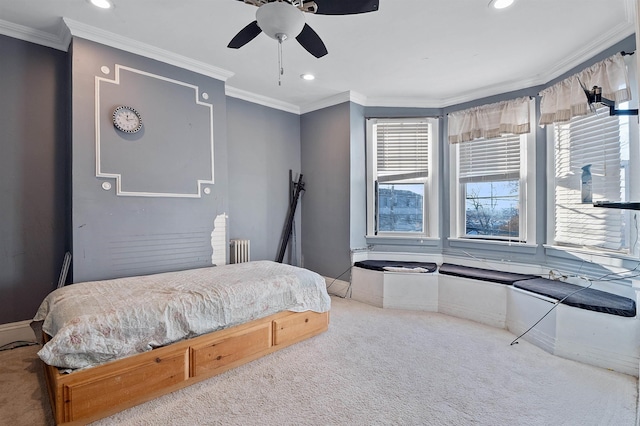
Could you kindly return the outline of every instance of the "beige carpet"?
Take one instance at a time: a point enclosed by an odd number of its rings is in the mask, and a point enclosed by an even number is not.
[[[379,309],[353,301],[334,298],[330,330],[324,334],[221,375],[94,423],[101,425],[388,425],[636,425],[637,378],[555,357],[524,341],[517,345],[509,346],[514,336],[506,331],[439,314]],[[35,348],[28,347],[0,353],[0,417],[12,425],[52,424],[43,389],[41,371],[35,360]]]
[[[42,367],[36,354],[40,346],[30,346],[12,350],[0,352],[0,424],[21,426],[32,425],[53,425],[54,423],[46,390]]]

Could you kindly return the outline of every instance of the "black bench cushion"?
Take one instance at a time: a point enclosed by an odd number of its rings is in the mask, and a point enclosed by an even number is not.
[[[437,264],[429,262],[418,262],[400,261],[378,260],[365,260],[365,261],[354,262],[354,266],[377,271],[386,271],[386,268],[400,268],[405,269],[420,270],[420,272],[434,272],[437,268]]]
[[[636,317],[636,305],[634,300],[621,296],[590,288],[586,288],[570,296],[561,303],[571,306],[583,309],[604,313],[626,317]],[[514,287],[518,288],[559,300],[576,291],[584,287],[561,281],[542,278],[515,282]]]
[[[502,284],[510,285],[517,281],[538,278],[537,276],[533,275],[521,274],[471,267],[447,263],[443,263],[439,269],[439,273],[442,274],[468,278],[485,281],[494,282]]]

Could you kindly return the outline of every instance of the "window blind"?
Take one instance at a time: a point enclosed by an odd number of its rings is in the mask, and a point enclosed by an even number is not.
[[[592,187],[592,201],[620,201],[622,196],[621,175],[620,125],[618,118],[609,116],[607,108],[601,108],[595,114],[573,118],[568,123],[555,125],[555,239],[556,243],[615,250],[621,250],[623,243],[623,214],[621,210],[595,207],[591,204],[582,204],[581,186],[582,168],[591,163]]]
[[[374,128],[376,136],[377,168],[377,179],[380,183],[415,179],[428,177],[429,143],[430,132],[429,123],[421,120],[405,120],[401,121],[385,122],[375,124]]]
[[[520,135],[511,135],[493,139],[485,139],[466,142],[458,146],[459,152],[459,182],[464,183],[486,181],[518,180],[520,176]]]

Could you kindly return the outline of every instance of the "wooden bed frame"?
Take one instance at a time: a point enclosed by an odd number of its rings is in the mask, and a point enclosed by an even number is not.
[[[175,343],[170,345],[87,369],[78,370],[67,374],[60,373],[58,368],[44,364],[45,374],[53,414],[56,424],[86,424],[219,374],[230,369],[326,331],[329,323],[329,312],[317,313],[309,311],[297,313],[286,311],[247,323]],[[49,337],[43,333],[43,341],[47,341]]]

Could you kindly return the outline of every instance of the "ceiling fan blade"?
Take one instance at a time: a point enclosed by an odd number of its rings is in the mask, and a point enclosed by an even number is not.
[[[300,34],[296,38],[300,45],[304,48],[310,53],[317,58],[320,58],[328,53],[326,47],[318,35],[306,22]]]
[[[379,0],[314,0],[317,6],[317,10],[314,14],[329,15],[344,15],[364,13],[376,11],[379,9]]]
[[[262,32],[262,31],[255,20],[241,30],[230,42],[227,47],[237,49],[243,46],[252,40]]]

